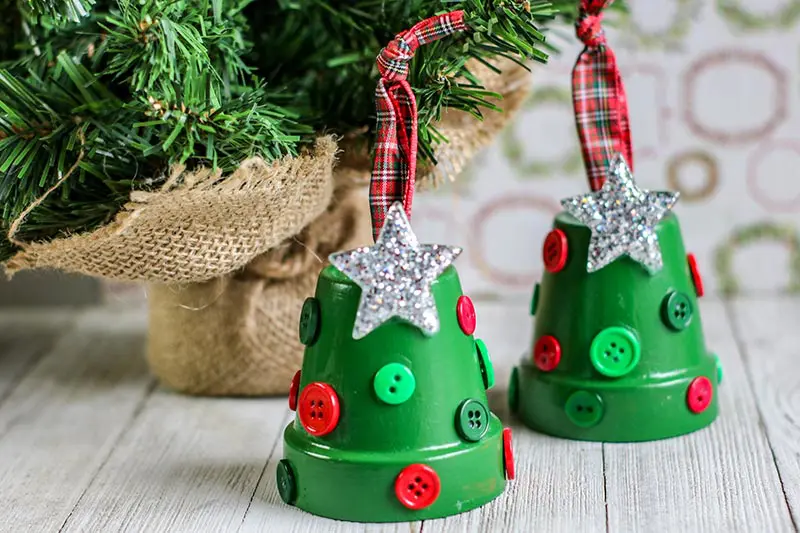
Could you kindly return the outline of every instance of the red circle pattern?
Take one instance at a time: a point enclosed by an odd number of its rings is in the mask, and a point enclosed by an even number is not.
[[[422,464],[412,464],[402,470],[395,481],[395,494],[400,503],[409,509],[416,510],[424,509],[434,503],[440,494],[441,486],[439,477],[433,468]]]
[[[310,435],[318,437],[324,436],[332,432],[337,426],[340,416],[340,406],[338,396],[332,386],[319,382],[313,382],[306,386],[300,394],[298,409],[300,421],[303,426]]]

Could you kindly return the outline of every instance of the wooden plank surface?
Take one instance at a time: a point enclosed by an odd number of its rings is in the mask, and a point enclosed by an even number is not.
[[[753,394],[722,303],[718,301],[700,300],[707,346],[721,357],[724,373],[723,383],[718,391],[721,414],[711,427],[683,437],[633,445],[605,444],[605,470],[608,490],[609,531],[761,531],[778,532],[795,530],[783,498],[780,481],[760,419]]]
[[[19,383],[0,408],[0,507],[3,511],[0,531],[14,533],[33,531],[58,531],[82,494],[104,462],[142,403],[150,383],[141,354],[144,317],[116,314],[111,321],[105,309],[82,316],[70,333],[62,337],[53,348]]]
[[[782,494],[791,510],[795,528],[800,524],[800,298],[779,298],[739,300],[732,305],[733,323],[745,360],[745,370],[757,397],[760,412],[771,446],[770,450],[779,469]]]

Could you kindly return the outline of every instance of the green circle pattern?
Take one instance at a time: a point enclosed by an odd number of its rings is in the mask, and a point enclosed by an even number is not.
[[[602,375],[613,378],[617,378],[627,375],[638,365],[641,355],[641,349],[639,341],[635,333],[626,327],[610,327],[603,330],[595,336],[590,347],[590,358],[593,366]]]
[[[295,479],[290,463],[286,459],[279,461],[276,472],[276,479],[279,495],[284,502],[289,505],[293,505],[296,501],[297,491]]]
[[[792,28],[800,19],[800,0],[789,0],[780,8],[769,14],[757,14],[747,10],[742,4],[741,0],[717,0],[717,8],[721,16],[731,25],[745,31],[751,30],[758,31],[772,29],[786,30]]]
[[[482,339],[476,339],[476,350],[481,374],[484,384],[486,390],[491,389],[495,384],[495,375],[493,366],[487,347]]]
[[[565,406],[566,415],[572,423],[580,427],[587,428],[594,426],[602,419],[604,410],[602,401],[599,395],[584,390],[580,390],[571,394],[567,400]]]
[[[685,293],[674,291],[668,294],[665,298],[662,305],[662,317],[667,326],[676,331],[681,331],[690,325],[693,314],[693,308],[691,300]]]
[[[472,399],[467,399],[460,404],[457,410],[456,417],[456,427],[459,434],[464,440],[471,442],[476,442],[482,439],[487,432],[489,428],[490,421],[488,408],[478,400]]]
[[[515,413],[518,411],[519,403],[519,372],[516,366],[512,370],[508,387],[508,403],[511,413]]]
[[[313,345],[318,335],[320,320],[320,308],[318,300],[314,297],[310,297],[305,300],[302,309],[299,324],[299,336],[300,340],[304,345],[309,346]]]
[[[673,48],[679,46],[689,33],[697,14],[702,6],[700,0],[676,0],[676,11],[669,26],[659,31],[653,32],[642,29],[636,22],[630,9],[621,9],[615,13],[614,25],[620,28],[623,36],[634,41],[637,48],[651,49],[656,48]]]

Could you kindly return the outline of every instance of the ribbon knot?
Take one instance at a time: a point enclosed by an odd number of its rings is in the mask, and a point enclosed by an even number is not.
[[[602,26],[602,10],[614,0],[581,0],[579,19],[576,25],[576,35],[586,46],[579,56],[572,72],[572,95],[577,128],[584,162],[591,189],[596,191],[602,187],[609,170],[610,163],[618,154],[622,154],[632,171],[633,158],[626,96],[615,55],[607,43]]]
[[[590,14],[582,11],[576,25],[576,34],[586,47],[596,47],[602,44],[606,44],[605,34],[602,28],[602,23],[603,17],[602,13],[594,14]]]
[[[401,202],[408,217],[410,218],[415,181],[417,157],[417,107],[413,89],[407,80],[410,62],[419,47],[453,34],[467,30],[463,11],[453,11],[421,21],[407,31],[398,35],[378,54],[377,67],[381,76],[376,89],[377,136],[370,189],[370,202],[374,237],[377,239],[389,208],[396,202]]]

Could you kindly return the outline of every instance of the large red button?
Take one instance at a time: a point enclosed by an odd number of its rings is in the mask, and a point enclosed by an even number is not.
[[[297,407],[298,399],[299,388],[301,375],[301,371],[299,369],[295,374],[290,385],[288,401],[290,410],[296,411]]]
[[[536,366],[542,371],[547,372],[554,370],[559,364],[561,357],[561,347],[559,342],[554,336],[546,335],[538,339],[534,346],[533,359]]]
[[[476,315],[473,303],[468,296],[462,295],[457,302],[457,316],[459,325],[464,333],[467,335],[472,335],[476,328]]]
[[[308,433],[318,437],[326,435],[333,431],[338,423],[340,415],[339,399],[333,387],[325,383],[313,382],[306,386],[300,394],[298,411],[301,423]]]
[[[543,251],[543,260],[545,267],[549,272],[554,273],[558,272],[563,269],[566,263],[568,255],[568,242],[565,233],[559,229],[553,229],[547,236],[544,242]]]
[[[690,410],[694,413],[702,413],[710,404],[713,397],[713,388],[711,382],[708,378],[700,376],[694,379],[689,386],[687,393],[687,404]]]
[[[420,464],[412,464],[403,469],[398,476],[395,483],[395,494],[401,504],[410,509],[417,510],[427,507],[434,503],[439,496],[441,488],[439,476],[434,469],[426,465]]]
[[[515,477],[515,468],[512,444],[512,432],[511,428],[504,428],[503,433],[503,457],[506,476],[507,480],[513,480]]]
[[[691,253],[687,255],[687,259],[693,281],[696,291],[697,297],[702,297],[704,294],[704,288],[702,279],[700,275],[695,256]]]

